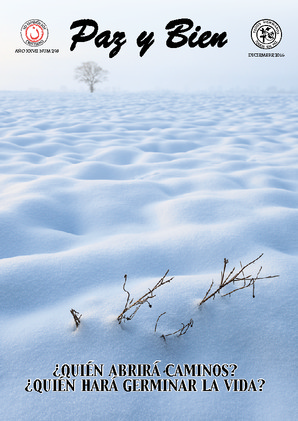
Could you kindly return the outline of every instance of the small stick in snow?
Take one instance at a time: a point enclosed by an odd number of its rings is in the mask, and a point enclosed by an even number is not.
[[[80,318],[82,317],[82,313],[79,317],[78,314],[79,316],[79,312],[78,312],[73,309],[70,310],[70,311],[74,319],[76,326],[77,329],[80,323]]]
[[[160,314],[157,319],[155,326],[155,331],[156,333],[157,325],[159,320],[162,315],[166,314],[166,312],[165,312],[161,314]]]
[[[185,326],[184,323],[180,323],[182,324],[182,328],[179,329],[171,333],[166,334],[162,334],[161,337],[162,338],[166,341],[166,337],[169,336],[174,335],[181,336],[185,334],[188,330],[189,328],[193,326],[193,319],[190,319],[190,320]],[[160,314],[159,318],[161,316]],[[165,314],[164,312],[163,314]]]

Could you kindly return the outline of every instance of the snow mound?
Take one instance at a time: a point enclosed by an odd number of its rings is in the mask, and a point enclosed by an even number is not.
[[[0,96],[1,113],[0,182],[0,219],[1,403],[0,412],[2,420],[139,420],[217,419],[224,420],[294,420],[297,416],[296,376],[293,367],[297,362],[297,312],[293,294],[298,266],[298,116],[296,95],[251,96],[189,95],[169,93],[70,94],[16,93],[2,92]],[[234,376],[227,377],[229,383],[234,379],[256,382],[256,390],[228,391],[223,375],[195,376],[197,391],[127,391],[122,386],[127,377],[115,377],[119,391],[81,391],[81,379],[100,381],[100,377],[77,376],[75,391],[25,391],[28,380],[53,379],[56,365],[86,364],[91,361],[104,367],[103,377],[111,383],[110,369],[113,364],[150,364],[151,370],[157,360],[161,376],[130,377],[141,379],[188,381],[191,376],[168,376],[164,370],[185,365],[238,366]],[[228,270],[254,259],[263,252],[263,258],[250,269],[256,273],[262,264],[262,276],[279,274],[279,278],[256,282],[255,299],[248,288],[229,297],[218,297],[197,307],[212,282],[219,283],[224,257],[229,259]],[[132,320],[119,324],[116,319],[125,306],[127,295],[123,289],[124,274],[128,275],[126,288],[135,300],[154,286],[168,268],[174,279],[157,290],[150,307],[144,304]],[[194,325],[182,336],[173,335],[164,340],[161,335],[176,331],[192,319]],[[82,315],[78,330],[70,313],[72,307]]]

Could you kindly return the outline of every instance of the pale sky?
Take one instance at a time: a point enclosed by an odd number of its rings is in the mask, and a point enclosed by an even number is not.
[[[291,0],[277,1],[273,0],[255,1],[210,0],[206,3],[198,0],[138,0],[111,0],[107,2],[101,2],[97,0],[71,1],[52,0],[47,3],[35,0],[20,1],[12,0],[7,2],[1,13],[0,38],[1,65],[0,70],[0,90],[86,90],[85,86],[74,79],[74,68],[85,61],[95,61],[109,72],[108,80],[101,85],[100,89],[133,90],[172,89],[185,91],[231,89],[274,89],[298,90],[297,75],[298,66],[297,27],[298,6]],[[193,29],[184,33],[189,38],[197,26],[201,26],[198,36],[207,30],[216,33],[227,32],[228,43],[224,47],[191,48],[187,45],[173,49],[166,46],[168,35],[165,27],[172,19],[188,18],[194,22]],[[106,30],[124,32],[126,42],[115,57],[109,58],[111,48],[95,47],[94,40],[77,44],[75,51],[70,51],[71,39],[80,29],[69,30],[72,22],[81,19],[94,19],[99,27],[97,35]],[[20,36],[20,28],[28,19],[39,19],[45,22],[49,30],[49,37],[46,43],[40,48],[59,49],[59,53],[43,54],[15,53],[17,49],[27,49]],[[275,20],[282,29],[282,40],[278,46],[270,50],[263,50],[254,45],[250,36],[251,29],[255,22],[265,18]],[[154,32],[154,43],[141,58],[136,40],[142,31]],[[264,53],[285,54],[285,57],[248,57],[248,53]]]

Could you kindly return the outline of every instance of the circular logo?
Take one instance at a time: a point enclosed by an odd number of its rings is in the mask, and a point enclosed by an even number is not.
[[[23,42],[29,46],[33,47],[37,47],[42,45],[47,41],[49,33],[47,26],[44,22],[38,19],[32,19],[25,22],[22,26],[21,31],[21,35]]]
[[[262,19],[255,23],[251,30],[251,38],[255,45],[263,49],[271,49],[277,46],[280,42],[282,38],[282,32],[280,27],[275,21],[268,19]]]

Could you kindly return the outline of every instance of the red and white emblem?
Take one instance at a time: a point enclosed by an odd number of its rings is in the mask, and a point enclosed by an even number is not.
[[[49,32],[46,24],[42,21],[38,19],[31,19],[23,24],[21,30],[21,35],[23,42],[29,46],[36,47],[37,47],[45,43],[48,38],[48,36]]]

